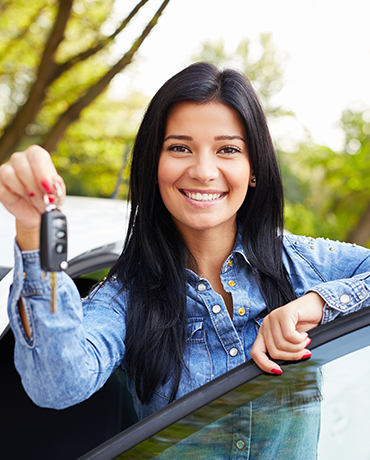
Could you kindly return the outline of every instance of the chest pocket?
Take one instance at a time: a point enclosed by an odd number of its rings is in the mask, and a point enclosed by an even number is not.
[[[204,317],[192,317],[188,318],[187,337],[184,353],[184,360],[188,369],[183,369],[181,378],[176,398],[180,397],[208,382],[212,379],[212,362],[206,338],[206,332],[204,328]],[[155,390],[155,395],[169,400],[172,380],[170,379],[166,384],[159,387]]]
[[[203,324],[204,318],[190,318],[188,322],[188,334],[187,343],[191,344],[192,343],[201,343],[205,342],[205,332],[203,328]]]

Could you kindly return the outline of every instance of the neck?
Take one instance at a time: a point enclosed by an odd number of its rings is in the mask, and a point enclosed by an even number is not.
[[[188,259],[187,267],[195,272],[209,279],[220,275],[222,265],[233,249],[235,242],[237,230],[236,221],[227,226],[220,228],[216,228],[205,230],[193,230],[190,232],[182,232],[182,236],[191,255]]]

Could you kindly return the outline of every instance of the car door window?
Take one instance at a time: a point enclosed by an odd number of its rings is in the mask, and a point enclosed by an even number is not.
[[[245,373],[245,383],[212,400],[208,398],[208,390],[213,390],[215,381],[175,402],[171,405],[133,426],[110,442],[105,443],[104,447],[82,457],[81,460],[110,458],[129,459],[146,459],[153,458],[160,460],[181,458],[208,459],[238,458],[261,459],[301,459],[338,460],[352,458],[363,460],[370,458],[370,448],[367,437],[367,428],[370,416],[370,398],[368,387],[370,369],[367,365],[370,355],[370,327],[368,326],[326,341],[321,341],[310,360],[283,365],[284,373],[280,376],[260,375],[247,381],[254,364],[250,363],[240,366],[240,373]],[[197,408],[181,417],[187,406],[192,406],[194,397],[198,398]],[[365,325],[367,312],[363,312],[357,319]],[[164,419],[170,414],[168,420],[173,419],[166,428],[160,430],[159,425],[166,426]],[[240,378],[231,370],[229,379]],[[210,402],[202,406],[202,399]]]

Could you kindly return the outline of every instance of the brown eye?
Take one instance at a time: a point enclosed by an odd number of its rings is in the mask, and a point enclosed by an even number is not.
[[[230,155],[240,153],[241,151],[240,149],[234,146],[223,146],[219,151],[219,153],[227,154]]]
[[[168,150],[181,153],[189,153],[190,151],[186,146],[182,145],[173,145],[169,147],[168,146]]]

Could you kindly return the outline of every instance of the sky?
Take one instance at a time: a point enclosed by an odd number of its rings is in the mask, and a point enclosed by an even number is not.
[[[369,32],[370,0],[171,0],[158,24],[140,49],[140,56],[134,67],[135,75],[134,87],[150,96],[154,94],[166,80],[189,64],[192,56],[198,52],[205,41],[216,41],[223,39],[228,50],[234,51],[242,38],[249,38],[252,43],[257,43],[260,34],[270,32],[279,54],[284,57],[284,87],[276,100],[286,108],[295,111],[298,123],[278,124],[273,127],[273,135],[286,141],[287,145],[300,137],[306,128],[317,142],[339,151],[343,146],[343,136],[338,124],[342,111],[347,108],[360,109],[370,106],[370,36]],[[148,16],[148,12],[156,10],[160,0],[153,2],[133,26],[131,33],[143,23]],[[117,0],[117,17],[137,3]],[[130,73],[115,80],[116,88],[123,86]],[[127,35],[117,45],[117,51],[127,45]]]

